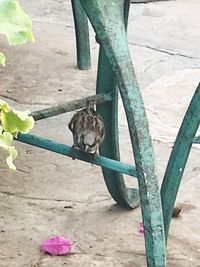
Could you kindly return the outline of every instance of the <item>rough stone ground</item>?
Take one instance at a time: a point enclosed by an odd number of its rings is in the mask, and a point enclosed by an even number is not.
[[[146,266],[145,259],[144,238],[138,231],[138,226],[141,219],[140,209],[126,211],[117,206],[108,193],[100,169],[91,165],[20,143],[15,143],[20,153],[16,162],[18,171],[10,174],[5,168],[1,170],[0,195],[0,267],[47,267],[76,266],[84,267],[95,266],[110,267],[114,266],[139,267]],[[144,4],[132,5],[129,26],[129,41],[131,54],[146,106],[156,155],[159,180],[162,181],[163,173],[176,135],[185,111],[200,78],[200,33],[198,29],[200,13],[200,2],[195,0],[179,0]],[[1,48],[7,55],[7,66],[0,70],[1,83],[0,90],[0,97],[6,100],[16,108],[36,110],[44,107],[94,94],[98,48],[91,28],[92,69],[88,71],[77,70],[76,65],[74,30],[70,2],[62,0],[30,1],[21,0],[21,3],[32,19],[36,43],[23,46],[9,48],[5,40],[1,37]],[[182,216],[172,221],[168,245],[168,267],[193,267],[200,266],[200,182],[200,147],[194,146],[191,153],[178,196],[177,202],[183,206]],[[72,114],[68,114],[38,122],[32,132],[68,144],[72,143],[71,136],[66,126]],[[74,241],[72,256],[54,257],[40,253],[39,246],[42,241],[53,235],[65,235]],[[122,106],[120,106],[120,140],[122,147],[122,159],[132,163],[132,153],[128,139],[128,134]]]

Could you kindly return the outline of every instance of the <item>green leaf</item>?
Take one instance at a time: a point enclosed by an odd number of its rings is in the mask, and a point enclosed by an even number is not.
[[[9,146],[11,147],[8,147],[9,156],[6,158],[6,162],[8,166],[10,169],[10,170],[14,170],[12,171],[16,170],[16,168],[14,164],[13,165],[13,161],[17,156],[17,152],[14,146]]]
[[[4,101],[0,99],[0,111],[3,110],[6,112],[9,112],[11,109],[7,102]]]
[[[7,132],[3,132],[3,129],[0,125],[0,148],[4,149],[8,153],[8,157],[6,158],[6,162],[10,169],[11,170],[16,170],[16,168],[14,164],[13,165],[13,161],[17,156],[17,152],[14,146],[12,146],[13,136],[11,133]]]
[[[10,170],[15,170],[16,168],[14,164],[13,165],[13,161],[17,156],[17,152],[14,146],[12,146],[13,139],[13,135],[15,135],[19,132],[24,133],[30,132],[28,131],[33,128],[34,124],[34,120],[32,116],[30,116],[31,111],[18,111],[11,108],[8,103],[0,99],[0,149],[7,151],[8,155],[6,159],[6,162],[9,167]]]
[[[11,133],[7,132],[3,132],[3,129],[0,125],[0,145],[1,147],[6,149],[8,146],[11,146],[13,139],[13,135]]]
[[[32,30],[32,24],[30,20],[19,4],[18,1],[14,0],[0,0],[0,33],[6,35],[7,38],[10,45],[24,44],[25,43],[29,41],[30,42],[34,42],[34,37],[31,30]]]
[[[5,55],[4,54],[0,52],[0,65],[6,66],[5,65]]]
[[[24,112],[13,110],[12,109],[8,111],[7,109],[2,109],[1,112],[1,121],[4,131],[9,132],[13,134],[17,134],[19,132],[24,133],[28,133],[30,129],[32,129],[34,125],[34,121],[33,117],[29,116],[31,112],[29,111],[24,111]]]

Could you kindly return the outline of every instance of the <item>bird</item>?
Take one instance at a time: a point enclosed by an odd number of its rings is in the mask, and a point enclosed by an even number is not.
[[[100,146],[104,139],[105,135],[105,128],[103,119],[100,114],[96,112],[94,108],[95,102],[92,100],[88,100],[86,103],[86,108],[83,109],[74,114],[70,121],[68,125],[69,130],[72,132],[73,136],[73,144],[72,149],[77,148],[82,151],[92,154],[95,158],[98,154],[97,152]],[[71,153],[72,155],[72,159],[74,159],[73,153]]]

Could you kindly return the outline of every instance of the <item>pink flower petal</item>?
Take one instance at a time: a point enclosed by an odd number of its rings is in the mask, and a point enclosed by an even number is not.
[[[52,255],[60,255],[69,254],[71,252],[72,242],[72,241],[61,236],[56,236],[54,237],[44,241],[41,245],[40,249],[42,250],[40,251],[46,252]]]
[[[139,225],[139,232],[142,234],[144,234],[144,225],[145,224],[141,223]]]

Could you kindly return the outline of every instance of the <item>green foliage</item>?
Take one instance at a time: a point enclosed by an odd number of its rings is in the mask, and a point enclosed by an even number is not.
[[[6,162],[10,169],[11,170],[15,170],[16,168],[12,161],[17,157],[17,152],[14,146],[12,145],[14,136],[17,136],[18,132],[22,133],[26,133],[33,128],[34,124],[34,119],[30,115],[30,111],[25,111],[23,112],[12,109],[6,102],[0,99],[0,156],[2,157],[3,153],[1,153],[1,149],[7,152]],[[12,45],[23,44],[27,42],[34,42],[34,38],[31,30],[32,28],[32,24],[30,20],[19,4],[17,0],[0,0],[0,34],[4,34],[7,38],[9,44]],[[0,51],[0,65],[5,66],[5,55]],[[1,157],[0,160],[4,160]]]
[[[7,38],[8,42],[10,45],[14,45],[23,44],[27,42],[34,42],[34,37],[31,30],[32,30],[32,24],[30,20],[19,4],[18,1],[14,0],[0,0],[0,34],[4,34]],[[0,53],[0,64],[5,65],[5,57],[3,53]]]
[[[13,136],[12,134],[8,132],[4,132],[2,127],[0,125],[0,149],[3,149],[7,151],[8,155],[6,159],[6,162],[10,169],[11,170],[15,170],[16,168],[14,164],[13,165],[13,160],[16,158],[17,154],[17,152],[14,146],[12,146]]]
[[[14,136],[17,136],[18,132],[23,133],[28,133],[30,129],[32,129],[34,125],[34,119],[30,115],[30,111],[25,111],[23,112],[12,109],[6,102],[0,99],[0,156],[2,157],[3,153],[1,153],[3,150],[7,152],[6,162],[10,169],[11,170],[15,170],[16,168],[12,161],[17,157],[17,152],[14,146],[12,145]],[[7,38],[9,44],[12,45],[23,44],[27,42],[34,42],[34,38],[31,30],[32,28],[32,24],[30,20],[19,4],[17,0],[0,0],[0,34],[4,34]],[[5,55],[0,52],[0,65],[5,66]],[[1,157],[0,160],[4,160]]]
[[[13,136],[17,136],[18,132],[22,133],[26,133],[30,131],[29,130],[33,128],[34,124],[34,119],[30,115],[30,111],[23,111],[25,112],[14,110],[4,101],[0,100],[0,150],[2,149],[7,151],[8,155],[7,159],[6,157],[6,162],[11,170],[15,170],[16,168],[13,163],[13,161],[16,157],[17,156],[17,152],[12,144],[13,140]]]

